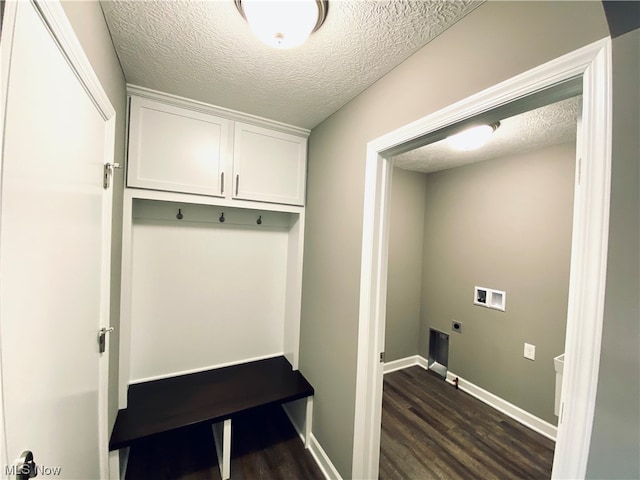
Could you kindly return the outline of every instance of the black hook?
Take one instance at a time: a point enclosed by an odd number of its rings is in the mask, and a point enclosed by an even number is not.
[[[219,221],[222,223],[224,223],[226,219],[225,220],[224,213],[225,212],[222,212],[219,218]]]
[[[176,217],[178,220],[182,220],[183,218],[183,214],[181,213],[181,209],[178,209],[178,213],[177,213]]]
[[[259,225],[263,224],[262,223],[261,215],[260,215],[257,220],[256,223]]]

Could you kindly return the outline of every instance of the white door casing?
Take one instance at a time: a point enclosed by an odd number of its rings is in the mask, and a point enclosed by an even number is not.
[[[391,149],[396,154],[406,145],[441,129],[561,83],[577,78],[581,78],[583,99],[582,121],[579,125],[577,151],[572,250],[562,401],[552,478],[585,478],[597,389],[606,277],[611,164],[611,40],[607,37],[517,76],[369,142],[367,150],[365,185],[356,388],[356,398],[352,478],[378,478],[383,364],[378,361],[384,345],[390,192],[392,170]]]
[[[109,325],[109,293],[112,190],[102,189],[103,164],[113,161],[115,113],[58,2],[6,2],[0,47],[1,71],[0,210],[0,459],[3,477],[11,473],[7,468],[24,449],[32,450],[42,476],[60,466],[62,478],[108,478],[107,385],[108,353],[99,355],[97,339],[98,329]]]

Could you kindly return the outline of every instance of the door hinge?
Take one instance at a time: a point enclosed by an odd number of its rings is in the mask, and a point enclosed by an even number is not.
[[[108,328],[101,328],[99,331],[98,339],[99,349],[99,353],[104,353],[106,349],[106,334],[114,331],[114,327],[110,327]]]
[[[380,352],[379,359],[380,357],[380,363],[384,363],[385,361],[385,352]]]
[[[104,189],[108,189],[110,185],[111,175],[113,174],[113,170],[116,169],[120,169],[121,165],[117,163],[106,163],[104,164],[103,175],[103,187]]]

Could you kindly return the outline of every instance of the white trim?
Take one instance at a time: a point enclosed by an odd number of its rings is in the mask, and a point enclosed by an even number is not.
[[[383,372],[385,374],[390,373],[407,368],[414,366],[422,366],[421,359],[424,360],[424,358],[419,355],[415,355],[403,358],[397,360],[384,363]]]
[[[421,367],[426,370],[428,370],[429,369],[428,360],[425,358],[421,356],[418,356],[418,360],[417,365]]]
[[[378,478],[380,409],[382,394],[377,366],[381,340],[384,336],[386,289],[381,288],[386,280],[380,275],[386,268],[388,251],[385,240],[389,229],[387,212],[390,195],[387,186],[391,161],[384,158],[384,154],[446,127],[572,79],[583,78],[583,121],[579,136],[586,141],[577,144],[577,156],[582,159],[581,184],[576,186],[566,349],[566,371],[563,383],[564,414],[560,421],[552,478],[583,478],[586,472],[597,387],[605,286],[611,157],[611,39],[607,37],[510,79],[369,142],[367,148],[363,226],[361,277],[352,473],[354,478]]]
[[[18,6],[17,2],[5,2],[4,18],[0,20],[2,31],[0,43],[0,147],[0,209],[2,202],[2,187],[3,183],[2,179],[4,162],[4,146],[5,118],[7,109],[7,105],[9,77],[11,61],[11,54],[13,47],[14,33]],[[3,374],[2,349],[0,349],[0,466],[9,465],[13,458],[10,459],[7,446],[8,442],[6,429]],[[4,467],[0,473],[0,478],[8,478],[4,472]],[[0,327],[0,346],[2,343],[2,332]],[[2,227],[2,222],[0,216],[0,231]]]
[[[137,379],[133,379],[129,381],[129,385],[133,385],[152,381],[164,379],[212,370],[238,365],[251,362],[284,356],[283,352],[271,354],[228,362],[220,364],[201,367],[192,369],[153,376]]]
[[[167,93],[131,84],[127,84],[127,94],[146,98],[162,102],[163,103],[222,117],[230,120],[244,122],[282,132],[305,137],[309,136],[310,130],[261,117],[225,108]]]
[[[115,111],[76,35],[60,3],[53,0],[33,2],[68,61],[72,69],[105,120],[115,120]]]
[[[612,84],[611,40],[602,45],[585,71],[583,77],[584,86],[581,123],[578,133],[577,153],[578,171],[574,200],[574,220],[564,369],[557,444],[555,452],[552,478],[583,478],[586,473],[595,408],[600,359],[607,263],[611,182]]]
[[[324,476],[328,480],[342,480],[341,476],[322,447],[319,442],[313,434],[311,433],[309,451],[318,465]]]
[[[557,436],[557,427],[490,392],[460,377],[456,374],[448,370],[446,380],[450,384],[454,385],[454,379],[458,377],[458,385],[459,389],[515,420],[534,431],[550,439],[555,441]]]
[[[126,409],[128,400],[128,389],[130,373],[131,349],[131,332],[132,288],[133,214],[133,198],[125,187],[123,198],[122,229],[121,274],[120,283],[121,294],[120,301],[120,336],[118,392],[118,409]]]
[[[352,474],[353,478],[378,478],[382,393],[382,374],[383,368],[379,362],[380,353],[383,349],[386,305],[387,264],[389,228],[379,228],[387,223],[392,172],[391,162],[384,159],[370,142],[367,147],[367,165],[365,179],[365,197],[363,219],[363,231],[358,338],[354,432]]]

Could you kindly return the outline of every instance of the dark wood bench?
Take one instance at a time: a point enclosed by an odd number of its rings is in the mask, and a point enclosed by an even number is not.
[[[233,416],[256,407],[272,404],[281,404],[307,397],[307,423],[309,428],[314,389],[299,371],[294,371],[289,363],[283,356],[137,384],[129,386],[127,408],[119,410],[109,444],[109,450],[121,449],[147,437],[180,428],[203,423],[212,424],[223,478],[229,478],[231,422]],[[308,445],[309,430],[305,440]]]

